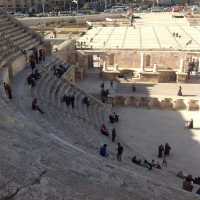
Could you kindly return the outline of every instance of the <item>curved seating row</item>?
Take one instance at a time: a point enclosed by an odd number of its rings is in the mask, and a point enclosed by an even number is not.
[[[22,52],[23,51],[29,50],[40,45],[43,45],[44,42],[40,36],[27,27],[26,27],[21,23],[13,17],[10,16],[4,12],[5,11],[0,10],[0,34],[1,36],[0,41],[1,45],[0,50],[1,48],[0,59],[0,66],[3,66],[12,59],[12,60],[17,58]]]

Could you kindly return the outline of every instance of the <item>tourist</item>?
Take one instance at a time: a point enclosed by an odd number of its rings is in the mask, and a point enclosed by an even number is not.
[[[158,158],[162,158],[164,150],[164,146],[161,144],[160,146],[159,144],[158,151]]]
[[[33,74],[30,74],[27,78],[27,82],[29,86],[30,84],[31,88],[35,87],[36,83],[35,85],[35,80],[33,76]]]
[[[183,172],[184,171],[179,171],[176,176],[182,179],[185,179],[186,177]]]
[[[35,60],[33,56],[31,56],[30,59],[30,64],[32,71],[35,69],[36,65]]]
[[[116,129],[114,127],[112,130],[112,142],[115,142],[116,136]]]
[[[115,122],[118,122],[119,120],[119,115],[116,114],[116,112],[114,112],[113,115]]]
[[[66,102],[67,107],[69,107],[71,103],[70,96],[66,95],[65,100],[65,104]]]
[[[3,85],[4,85],[4,89],[6,94],[9,99],[12,99],[12,91],[10,85],[8,83],[4,82]]]
[[[74,94],[70,96],[70,102],[73,109],[75,106],[75,95]]]
[[[32,102],[32,110],[37,111],[38,111],[42,114],[44,114],[44,113],[40,108],[37,103],[37,98],[34,98]]]
[[[170,154],[171,147],[170,146],[167,142],[165,145],[164,151],[164,155],[167,156],[171,155]]]
[[[182,96],[182,88],[183,87],[179,86],[179,89],[177,94],[178,96]]]
[[[159,169],[163,169],[162,168],[160,164],[158,160],[156,164],[155,163],[155,168]]]
[[[123,150],[124,150],[122,145],[119,143],[118,142],[117,153],[117,160],[119,161],[123,160],[122,159]]]
[[[39,69],[35,69],[34,74],[33,72],[33,77],[35,80],[39,80],[41,77],[41,75],[38,70]]]
[[[82,103],[86,105],[87,107],[88,108],[90,104],[90,102],[87,96],[85,96],[82,101]]]
[[[100,147],[100,152],[99,152],[102,157],[108,157],[107,146],[107,144],[104,144],[104,145]]]
[[[161,169],[161,167],[158,161],[156,163],[155,160],[152,160],[151,164],[153,168],[154,167],[158,169]]]
[[[132,85],[132,92],[136,92],[136,86],[134,85]]]
[[[195,177],[194,179],[194,183],[200,185],[200,177]]]
[[[102,90],[103,88],[104,90],[104,82],[102,82],[100,86]]]
[[[141,161],[142,163],[141,159],[137,159],[137,157],[135,155],[132,159],[132,161],[133,163],[141,166]]]
[[[143,165],[145,167],[149,169],[150,170],[152,170],[152,166],[153,168],[152,164],[145,159]]]
[[[188,175],[183,182],[182,188],[187,191],[192,192],[193,188],[193,182],[192,175]]]
[[[113,80],[111,80],[110,83],[110,87],[113,88]]]
[[[101,133],[106,136],[109,136],[109,133],[105,125],[106,124],[102,124],[101,128],[100,129]]]
[[[186,121],[186,123],[185,127],[189,129],[193,129],[193,119],[189,120],[191,121]]]
[[[115,121],[114,116],[110,114],[109,117],[109,119],[110,123],[114,123]]]

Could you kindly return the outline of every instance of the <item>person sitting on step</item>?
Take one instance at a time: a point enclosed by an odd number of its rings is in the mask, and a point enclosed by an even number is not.
[[[106,124],[102,124],[101,129],[100,130],[103,135],[108,136],[109,136],[109,133],[105,125]]]
[[[32,102],[32,110],[37,111],[38,111],[42,114],[44,114],[44,113],[38,105],[37,102],[37,98],[34,98]]]

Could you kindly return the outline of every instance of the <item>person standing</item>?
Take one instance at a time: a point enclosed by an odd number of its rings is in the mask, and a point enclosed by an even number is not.
[[[75,106],[75,95],[74,94],[70,96],[70,101],[73,109]]]
[[[110,83],[110,87],[113,88],[113,80],[111,80]]]
[[[171,147],[170,146],[167,142],[165,145],[164,154],[165,156],[169,156],[170,154]]]
[[[158,158],[162,158],[164,150],[164,148],[162,144],[160,146],[159,144],[158,151]]]
[[[178,91],[177,96],[182,96],[183,95],[182,92],[182,88],[183,87],[179,86],[179,90]]]
[[[112,142],[115,142],[116,136],[116,129],[114,127],[112,130]]]
[[[122,145],[119,143],[118,142],[117,153],[117,159],[118,161],[122,161],[122,157],[123,151],[124,150]]]
[[[4,89],[6,94],[9,99],[12,99],[12,91],[10,85],[8,83],[4,82],[3,85],[4,83]]]

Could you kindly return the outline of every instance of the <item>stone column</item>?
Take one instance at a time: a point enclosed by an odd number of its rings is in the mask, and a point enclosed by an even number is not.
[[[180,65],[179,72],[182,73],[184,72],[183,59],[182,57],[180,60]]]
[[[144,72],[144,53],[142,51],[140,54],[140,72]]]
[[[200,72],[200,56],[198,59],[199,64],[198,62],[198,72]]]
[[[153,67],[153,72],[156,73],[157,71],[157,64],[154,64]]]
[[[104,60],[103,65],[103,71],[106,71],[106,62]]]

